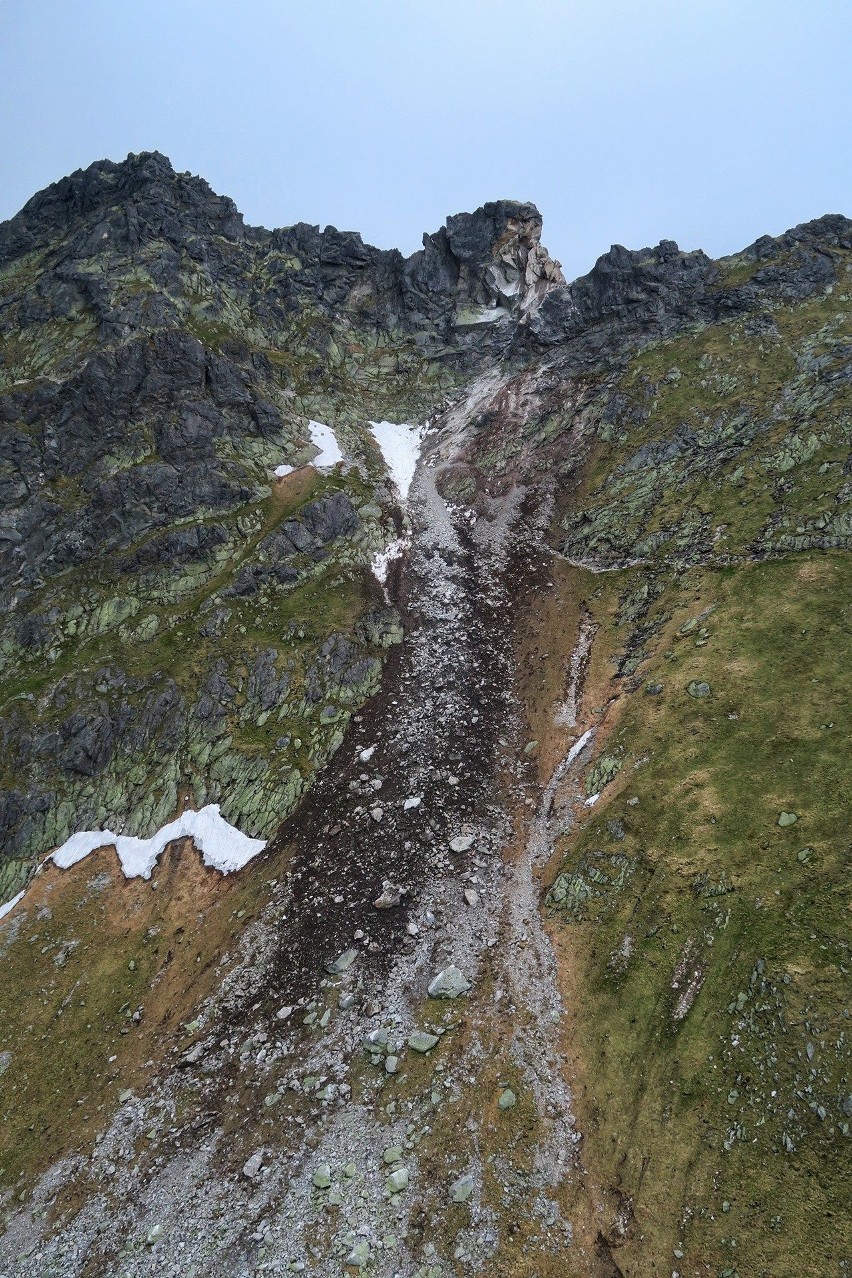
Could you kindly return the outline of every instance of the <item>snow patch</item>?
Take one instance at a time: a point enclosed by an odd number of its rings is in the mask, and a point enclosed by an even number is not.
[[[376,578],[383,587],[386,582],[388,573],[391,563],[400,557],[408,547],[410,543],[409,538],[397,538],[392,541],[381,551],[376,554],[371,562],[371,569]]]
[[[595,728],[591,728],[581,735],[581,736],[570,749],[565,760],[565,767],[569,766],[578,756],[582,751],[586,745],[595,735]]]
[[[4,918],[20,901],[25,894],[25,888],[4,904],[0,906],[0,919]]]
[[[317,421],[309,420],[308,425],[312,444],[320,450],[318,455],[309,463],[317,470],[328,470],[344,460],[333,430],[328,426]]]
[[[225,874],[241,869],[265,848],[267,841],[250,838],[222,818],[218,804],[210,804],[197,811],[189,810],[159,830],[149,839],[114,834],[110,830],[79,832],[73,835],[53,853],[52,859],[59,868],[68,869],[98,848],[114,845],[126,878],[141,877],[148,879],[160,855],[168,843],[174,840],[190,837],[201,854],[204,864]]]
[[[286,464],[281,464],[275,468],[274,473],[276,477],[281,478],[286,476],[293,472],[294,468],[293,466]]]
[[[391,479],[398,491],[401,503],[405,503],[421,450],[426,427],[403,423],[381,422],[369,421],[370,430],[381,452]]]

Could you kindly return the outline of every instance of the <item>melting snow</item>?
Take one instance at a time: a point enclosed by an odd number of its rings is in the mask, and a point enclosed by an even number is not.
[[[286,464],[281,464],[275,468],[274,473],[276,477],[281,478],[286,476],[293,472],[294,468],[293,466]]]
[[[390,564],[401,556],[410,543],[408,538],[397,538],[392,541],[381,551],[376,554],[371,563],[372,570],[377,580],[384,586],[386,582]]]
[[[565,760],[566,767],[575,760],[588,743],[595,735],[595,729],[591,728],[584,732],[581,736],[570,749]]]
[[[4,918],[18,903],[23,897],[26,890],[22,890],[10,900],[0,906],[0,919]]]
[[[343,460],[343,455],[339,447],[333,430],[329,426],[309,419],[308,426],[312,442],[320,451],[310,464],[317,470],[323,470],[331,468]]]
[[[402,503],[406,501],[409,489],[421,450],[425,427],[402,423],[400,424],[384,421],[379,422],[369,421],[371,432],[379,447],[391,478],[397,489]]]
[[[267,841],[250,838],[221,818],[219,804],[210,804],[198,811],[189,810],[159,830],[149,839],[114,834],[108,830],[75,833],[51,857],[59,867],[65,869],[75,864],[97,848],[114,845],[126,878],[138,877],[149,878],[160,854],[170,841],[190,836],[202,855],[204,864],[226,874],[241,868],[264,849]]]

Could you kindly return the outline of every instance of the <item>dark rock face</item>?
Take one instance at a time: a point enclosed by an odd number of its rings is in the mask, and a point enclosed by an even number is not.
[[[763,237],[736,259],[767,266],[755,270],[748,281],[737,287],[724,289],[724,270],[701,251],[682,252],[673,241],[662,241],[656,248],[632,251],[617,245],[601,257],[588,275],[563,288],[550,289],[530,327],[534,342],[547,346],[569,343],[574,359],[589,364],[639,341],[671,336],[689,323],[711,323],[727,316],[758,311],[773,300],[801,300],[819,293],[837,281],[837,270],[830,249],[849,247],[852,221],[837,214],[793,229],[777,239]]]
[[[157,152],[131,155],[123,162],[100,161],[63,179],[33,196],[15,217],[0,226],[0,263],[4,264],[69,235],[73,257],[87,258],[106,251],[132,254],[147,240],[163,240],[175,250],[183,247],[195,236],[219,235],[237,241],[246,235],[242,217],[231,200],[214,194],[204,179],[175,173],[168,159]]]
[[[394,514],[365,426],[369,418],[421,421],[482,370],[555,358],[561,373],[605,373],[643,345],[722,318],[746,317],[754,332],[774,341],[772,306],[821,294],[837,281],[838,255],[850,246],[852,223],[839,216],[823,218],[719,263],[669,242],[635,252],[615,245],[583,279],[568,284],[541,244],[541,217],[534,205],[503,199],[451,218],[409,258],[365,245],[359,234],[303,224],[272,231],[247,227],[232,202],[153,152],[99,162],[38,193],[0,231],[0,582],[9,606],[0,621],[0,727],[8,761],[0,771],[0,855],[17,868],[0,881],[3,892],[21,881],[30,860],[82,824],[114,819],[145,830],[173,808],[179,789],[231,805],[225,813],[256,831],[271,831],[339,740],[349,714],[376,684],[382,658],[399,631],[367,569],[373,553],[395,534]],[[272,472],[283,462],[297,471],[314,456],[309,421],[331,422],[347,456],[343,467],[300,487],[276,487]],[[625,470],[671,470],[683,456],[704,475],[706,442],[686,426],[677,439],[638,448]],[[603,414],[613,431],[643,412],[614,391]],[[823,515],[823,525],[799,534],[833,544],[844,530]],[[732,457],[754,434],[732,426],[723,445]],[[599,544],[617,546],[617,529],[605,529]]]
[[[662,335],[673,332],[684,323],[697,319],[710,308],[710,290],[721,278],[720,268],[701,251],[685,253],[672,241],[663,241],[656,248],[632,251],[617,245],[601,257],[591,272],[564,289],[551,292],[531,326],[534,338],[548,345],[577,339],[580,348],[599,356],[605,348],[639,335]]]

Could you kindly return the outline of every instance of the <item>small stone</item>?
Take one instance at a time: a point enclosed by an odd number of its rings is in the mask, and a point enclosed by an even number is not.
[[[806,863],[810,858],[813,851],[811,847],[806,847],[797,852],[797,860],[801,863]]]
[[[360,761],[366,763],[370,761],[375,753],[376,746],[374,745],[360,751],[358,756]]]
[[[123,1104],[133,1098],[133,1090],[128,1088],[121,1091],[118,1098],[120,1104]]]
[[[440,1041],[438,1036],[427,1032],[419,1031],[414,1031],[408,1038],[407,1042],[410,1049],[421,1054],[425,1054],[431,1051]]]
[[[464,889],[464,900],[469,906],[474,907],[479,904],[479,894],[475,889],[469,888]]]
[[[370,814],[375,823],[379,823],[383,820],[384,812],[383,807],[377,806],[370,810]]]
[[[450,1186],[450,1196],[452,1201],[456,1203],[463,1203],[469,1199],[474,1189],[474,1181],[472,1175],[466,1174],[461,1177]]]
[[[416,809],[421,805],[422,799],[420,796],[410,796],[404,801],[403,808],[404,811],[408,811]]]
[[[164,1235],[164,1227],[160,1224],[155,1224],[149,1231],[146,1237],[146,1245],[152,1246]]]
[[[340,996],[338,1003],[340,1010],[346,1011],[351,1009],[355,1004],[355,996],[350,992]]]
[[[399,1064],[399,1058],[395,1055],[389,1055],[385,1058],[384,1067],[387,1074],[392,1075],[397,1073]]]
[[[293,1006],[284,1006],[277,1011],[276,1015],[277,1019],[282,1021],[287,1019],[292,1013],[294,1009]]]
[[[409,1172],[407,1168],[399,1167],[394,1170],[386,1179],[386,1187],[392,1193],[397,1193],[408,1187],[409,1183]]]
[[[471,987],[470,983],[455,965],[451,965],[438,973],[429,984],[428,989],[429,996],[435,998],[449,998],[454,999],[467,992]]]
[[[663,690],[663,685],[660,683],[647,683],[645,689],[645,694],[649,696],[659,696]]]
[[[777,823],[779,827],[784,828],[794,825],[798,820],[798,815],[793,812],[782,811],[779,815]]]
[[[326,1189],[330,1187],[331,1183],[331,1172],[330,1165],[326,1163],[318,1166],[314,1172],[312,1178],[312,1184],[315,1188],[322,1189]]]
[[[261,1150],[251,1155],[244,1165],[242,1170],[243,1174],[247,1179],[252,1180],[258,1173],[262,1165],[263,1159],[263,1151]]]
[[[708,682],[692,680],[687,686],[687,691],[690,696],[696,699],[700,699],[705,698],[711,695],[711,688]]]
[[[508,1087],[502,1091],[498,1101],[498,1105],[501,1110],[506,1110],[515,1106],[517,1099],[515,1093]]]
[[[357,949],[351,948],[343,953],[331,963],[327,965],[327,970],[332,974],[340,974],[348,970],[352,965],[357,957],[358,953]]]
[[[387,1164],[393,1164],[401,1161],[403,1156],[403,1146],[395,1145],[385,1149],[383,1155],[383,1161]]]
[[[402,889],[398,886],[387,880],[383,881],[383,890],[379,897],[373,901],[374,908],[382,910],[389,909],[397,907],[400,903],[402,895]]]
[[[346,1263],[359,1268],[365,1267],[369,1262],[371,1255],[370,1248],[367,1242],[362,1240],[356,1243],[349,1254]]]
[[[470,834],[456,836],[450,840],[450,848],[453,853],[462,853],[467,851],[473,846],[474,840],[474,836]]]

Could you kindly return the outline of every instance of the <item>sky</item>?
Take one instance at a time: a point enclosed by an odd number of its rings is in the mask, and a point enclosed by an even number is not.
[[[328,0],[0,0],[0,219],[12,216],[35,191],[98,158],[123,159],[129,151],[158,150],[234,199],[249,223],[273,227],[301,221],[360,231],[368,242],[410,253],[450,215],[502,197],[535,201],[544,216],[544,242],[571,278],[585,272],[613,242],[637,248],[667,239],[719,256],[826,212],[852,213],[852,2],[846,0]]]

